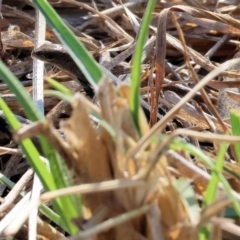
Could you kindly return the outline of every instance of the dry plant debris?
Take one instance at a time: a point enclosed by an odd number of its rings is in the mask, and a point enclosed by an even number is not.
[[[81,231],[78,235],[68,239],[172,239],[198,239],[198,233],[201,227],[209,223],[212,227],[211,239],[239,239],[240,232],[239,219],[234,220],[223,217],[224,208],[231,207],[231,203],[220,185],[218,197],[214,203],[203,209],[201,204],[211,177],[209,169],[199,159],[182,150],[168,148],[174,138],[178,136],[186,142],[190,143],[215,160],[221,143],[226,141],[233,144],[237,138],[225,136],[224,132],[231,133],[228,110],[232,108],[239,109],[239,65],[220,72],[214,78],[206,80],[206,75],[239,53],[240,24],[238,2],[230,1],[180,1],[158,1],[154,11],[149,35],[143,53],[141,95],[151,106],[150,112],[141,112],[140,121],[142,136],[139,136],[129,111],[129,87],[124,81],[128,79],[139,28],[147,4],[134,1],[124,1],[125,7],[117,11],[113,1],[102,0],[84,3],[71,0],[61,1],[50,1],[64,19],[97,61],[123,81],[123,86],[116,88],[107,77],[103,79],[95,100],[99,102],[99,108],[90,100],[78,92],[80,87],[69,74],[46,64],[46,77],[50,76],[60,81],[76,94],[71,106],[52,97],[45,97],[45,110],[50,122],[44,126],[32,126],[28,129],[23,129],[22,137],[40,133],[46,136],[66,162],[73,173],[76,188],[42,194],[41,201],[45,203],[57,196],[75,192],[82,194],[84,209],[84,221],[78,218],[74,221]],[[33,46],[35,17],[32,2],[28,0],[3,0],[1,8],[1,58],[22,82],[28,92],[32,93],[31,78],[32,64],[31,53]],[[19,191],[31,189],[30,173],[26,171],[28,167],[19,150],[9,148],[9,139],[1,134],[1,172],[7,177],[19,183],[10,193],[2,183],[0,187],[2,199],[0,227],[14,208],[21,209]],[[235,198],[239,201],[239,166],[231,145],[225,155],[225,176],[232,188]],[[64,234],[41,220],[39,215],[38,230],[39,239],[57,239],[64,238]],[[14,113],[23,116],[23,112],[5,84],[0,84],[1,97],[5,100]],[[100,125],[95,123],[89,116],[89,108],[104,119],[115,132],[115,139]],[[25,223],[16,236],[16,239],[27,239],[27,226]],[[60,43],[51,30],[47,28],[47,40],[54,43]],[[56,128],[65,133],[66,141],[59,137]],[[167,134],[167,138],[159,137],[161,132]],[[202,88],[195,89],[203,81]],[[45,89],[49,89],[49,84],[45,82]],[[188,202],[189,198],[193,201],[192,205]],[[156,116],[161,113],[161,120]],[[21,138],[21,133],[15,137]],[[235,103],[229,106],[230,101]]]

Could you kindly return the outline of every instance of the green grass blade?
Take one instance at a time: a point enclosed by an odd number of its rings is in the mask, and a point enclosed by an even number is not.
[[[230,118],[232,129],[232,134],[235,136],[240,136],[240,112],[235,110],[231,110],[230,113]],[[236,161],[237,160],[239,164],[240,162],[240,143],[236,143],[235,145],[234,143],[234,149],[237,157]]]
[[[220,148],[216,161],[215,169],[211,174],[211,179],[207,187],[206,194],[203,203],[203,207],[206,207],[212,203],[213,203],[217,196],[217,191],[219,182],[221,177],[220,176],[222,173],[223,169],[223,165],[225,157],[225,153],[227,148],[227,145],[225,144],[221,144]],[[208,239],[208,238],[210,235],[211,227],[203,227],[200,231],[200,239],[205,240],[203,239]]]
[[[44,121],[45,119],[44,115],[40,112],[34,104],[29,94],[27,93],[22,85],[9,69],[5,66],[3,62],[0,61],[0,77],[8,86],[11,92],[15,94],[18,103],[22,106],[27,117],[32,121],[40,121],[38,120]],[[54,160],[55,153],[44,138],[40,138],[40,141],[46,158],[50,160]]]
[[[26,156],[29,163],[37,174],[43,185],[47,191],[53,190],[65,187],[67,187],[63,176],[59,166],[58,167],[59,162],[55,151],[49,144],[43,136],[40,136],[39,139],[46,158],[50,161],[51,175],[51,179],[44,165],[39,159],[39,154],[29,139],[24,140],[20,145],[22,148]],[[25,112],[27,116],[30,120],[35,121],[40,120],[44,122],[45,118],[37,108],[32,101],[30,96],[25,90],[21,83],[18,80],[4,64],[0,60],[0,77],[8,86],[10,90],[14,93],[19,104],[23,107]],[[63,197],[65,198],[60,198],[53,202],[54,207],[61,216],[67,228],[69,233],[76,233],[77,229],[71,222],[72,219],[78,217],[81,213],[76,211],[80,203],[75,207],[70,197]],[[20,124],[16,121],[12,121],[14,115],[12,114],[10,110],[5,103],[1,100],[1,106],[4,112],[9,123],[13,130],[17,130],[20,128]],[[57,186],[54,180],[58,179]],[[67,207],[68,211],[64,211]]]
[[[11,180],[1,173],[0,174],[0,182],[6,185],[7,187],[11,189],[14,185],[14,181],[13,183]]]
[[[38,152],[33,144],[30,139],[26,139],[19,143],[30,165],[38,176],[43,185],[46,190],[53,190],[61,188],[59,186],[67,186],[62,183],[63,175],[62,176],[63,171],[51,171],[52,175],[48,172],[47,168],[41,160]],[[62,197],[64,198],[59,198],[54,201],[53,204],[55,208],[61,216],[65,227],[64,227],[68,232],[73,234],[77,232],[77,229],[71,222],[72,219],[77,217],[81,214],[78,210],[80,205],[80,201],[78,204],[73,204],[72,197]],[[21,124],[17,120],[14,115],[3,100],[0,97],[0,106],[4,113],[9,124],[13,130],[17,130],[21,128]],[[58,176],[58,180],[56,182],[56,176]],[[58,186],[55,186],[57,182]],[[69,211],[65,211],[66,208]],[[59,166],[54,163],[54,165]],[[50,164],[51,166],[51,161]]]
[[[204,154],[201,150],[190,144],[186,143],[183,142],[178,139],[176,139],[172,144],[171,142],[170,147],[172,150],[179,151],[186,151],[190,154],[196,157],[200,160],[212,171],[216,171],[215,169],[215,165],[213,164],[213,160],[209,157]],[[216,174],[219,178],[219,180],[222,184],[224,189],[231,200],[233,204],[235,210],[238,215],[240,216],[240,205],[235,197],[234,196],[231,187],[228,182],[221,173]]]
[[[1,60],[0,63],[0,78],[7,84],[9,88],[12,93],[16,94],[17,103],[18,102],[22,104],[20,105],[24,108],[26,116],[32,121],[44,120],[45,119],[43,114],[39,111],[38,110],[34,104],[29,94],[26,94],[26,92],[24,88],[20,82],[13,74],[5,65]]]
[[[116,133],[112,127],[107,121],[103,120],[100,116],[95,114],[94,112],[90,112],[90,113],[99,123],[110,135],[115,142],[116,138]],[[63,88],[59,87],[58,88],[59,91],[51,90],[45,90],[44,93],[46,95],[53,96],[51,97],[56,97],[62,100],[64,100],[70,103],[72,102],[73,98],[64,92],[59,92]]]
[[[68,232],[68,230],[60,215],[56,214],[53,210],[44,205],[41,205],[40,208],[41,213],[45,215],[46,217],[52,221],[57,225],[59,226],[64,230]]]
[[[156,0],[149,0],[143,19],[140,31],[138,40],[137,41],[136,48],[134,53],[133,64],[131,75],[132,83],[131,81],[130,102],[130,109],[137,128],[140,132],[139,119],[140,97],[140,89],[141,67],[141,63],[142,53],[145,42],[148,35],[149,27],[151,21],[152,15],[156,2]]]
[[[216,170],[212,171],[211,176],[212,176],[207,188],[206,193],[204,200],[204,205],[205,207],[213,203],[216,198],[218,183],[219,185],[219,179],[220,179],[219,175],[222,174],[223,169],[223,165],[225,157],[225,153],[227,148],[226,144],[221,144],[219,152],[217,156],[215,167],[215,169]]]
[[[68,96],[73,96],[73,93],[67,88],[62,84],[55,80],[50,78],[49,77],[46,81],[55,89],[62,93],[67,95]]]
[[[40,211],[49,219],[62,228],[66,231],[67,231],[67,228],[66,230],[65,225],[62,220],[61,217],[52,210],[46,206],[45,205],[41,205],[40,207]],[[10,189],[12,189],[14,186],[16,184],[2,174],[0,172],[0,181],[4,184]],[[22,196],[26,195],[22,192],[22,193],[19,194]]]
[[[56,12],[47,1],[37,0],[33,0],[33,2],[45,17],[48,24],[53,30],[58,37],[60,41],[64,44],[68,51],[71,56],[83,73],[87,79],[96,90],[97,84],[100,80],[102,76],[102,72],[94,60],[83,45],[74,35],[72,32],[58,15]]]
[[[30,139],[25,139],[20,144],[23,151],[29,161],[30,164],[33,169],[37,174],[41,181],[45,189],[54,189],[56,188],[52,177],[47,168],[41,160],[38,152],[33,144]],[[3,100],[0,97],[0,106],[4,113],[9,124],[11,128],[15,131],[19,130],[21,127],[21,125]],[[34,159],[34,161],[31,160]]]
[[[62,100],[66,101],[70,103],[73,99],[73,96],[71,96],[62,92],[53,90],[45,90],[44,93],[45,96],[49,96],[58,98]]]

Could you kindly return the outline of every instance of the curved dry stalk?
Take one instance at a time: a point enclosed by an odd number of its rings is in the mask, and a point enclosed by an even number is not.
[[[124,188],[132,188],[141,187],[145,185],[145,182],[140,180],[135,181],[122,179],[118,179],[120,180],[103,181],[100,183],[82,184],[78,186],[75,186],[50,192],[49,192],[42,194],[40,198],[42,203],[43,202],[50,201],[58,197],[70,195],[75,194],[86,194],[98,192],[111,191],[115,191]]]
[[[173,117],[180,108],[188,101],[193,98],[196,93],[202,88],[211,80],[215,77],[221,72],[235,65],[240,63],[240,59],[234,59],[228,61],[224,63],[219,67],[211,72],[205,77],[197,84],[195,86],[192,90],[192,91],[185,95],[180,102],[173,107],[157,124],[153,126],[147,134],[138,142],[137,146],[133,148],[128,151],[127,156],[129,158],[133,157],[136,153],[143,150],[149,143],[152,138],[161,131],[163,130],[163,129],[166,125]]]

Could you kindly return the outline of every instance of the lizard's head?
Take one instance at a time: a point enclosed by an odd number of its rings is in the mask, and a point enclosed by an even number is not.
[[[32,51],[32,57],[34,57],[45,62],[50,63],[55,65],[56,63],[56,66],[58,62],[62,60],[60,59],[65,59],[69,56],[67,52],[63,47],[62,45],[58,44],[45,43],[38,48]]]
[[[34,57],[45,62],[53,65],[75,77],[79,80],[85,90],[90,96],[93,95],[93,90],[86,78],[85,78],[80,70],[66,50],[62,45],[45,43],[41,46],[33,51],[32,53],[32,57]]]

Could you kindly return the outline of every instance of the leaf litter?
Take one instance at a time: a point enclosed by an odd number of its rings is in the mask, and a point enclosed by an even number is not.
[[[125,82],[118,88],[113,86],[110,79],[103,78],[95,100],[99,102],[99,106],[94,106],[92,102],[84,96],[76,93],[71,105],[61,103],[52,97],[45,97],[45,111],[51,118],[46,126],[37,126],[36,132],[25,128],[28,136],[42,134],[49,137],[51,143],[59,152],[72,172],[75,184],[90,189],[87,194],[82,193],[83,219],[73,220],[81,231],[78,235],[69,239],[82,239],[88,237],[92,239],[198,239],[198,234],[202,226],[210,225],[217,234],[211,239],[239,239],[239,221],[223,215],[224,210],[232,209],[231,202],[220,184],[218,196],[212,204],[204,208],[202,206],[208,182],[211,178],[211,168],[201,159],[205,156],[181,149],[173,148],[174,138],[178,136],[183,143],[190,143],[201,151],[210,162],[214,164],[221,142],[227,142],[223,132],[231,133],[228,117],[218,116],[219,104],[220,92],[230,88],[237,88],[240,71],[226,67],[210,78],[197,90],[193,87],[199,84],[209,72],[216,70],[219,65],[234,57],[239,50],[239,10],[236,3],[225,1],[218,3],[214,1],[172,1],[157,3],[142,59],[142,96],[151,104],[151,110],[140,113],[140,124],[142,136],[139,135],[129,111],[129,87]],[[95,5],[66,0],[52,4],[66,18],[74,32],[97,60],[101,58],[108,70],[122,69],[113,73],[124,82],[128,77],[132,56],[145,6],[136,1],[125,3],[125,8],[120,3],[117,8],[109,1],[96,1]],[[1,43],[4,60],[26,87],[27,92],[31,92],[31,64],[30,54],[33,47],[34,29],[34,16],[30,1],[8,1],[3,1],[1,22],[2,32]],[[239,167],[234,153],[230,147],[225,156],[224,169],[223,173],[236,197],[239,192]],[[15,114],[24,116],[22,111],[13,95],[1,84],[1,95]],[[70,88],[76,89],[78,85],[71,85],[71,77],[54,68],[49,73]],[[28,166],[18,159],[15,166],[17,170],[15,174],[21,176]],[[59,43],[51,29],[47,29],[47,40]],[[95,109],[102,122],[93,121],[89,113]],[[1,172],[8,167],[11,158],[3,157]],[[60,138],[55,128],[60,129],[65,135],[65,141]],[[16,239],[28,239],[26,234],[16,234]],[[79,15],[73,10],[80,6],[81,22],[78,21]],[[112,136],[102,123],[106,123],[114,132]],[[45,239],[53,239],[42,231],[38,233]],[[234,98],[229,92],[223,104]],[[165,117],[159,121],[156,114],[160,112]],[[18,201],[9,203],[10,208],[17,206]],[[8,201],[6,189],[2,201]],[[2,218],[8,214],[9,210],[2,212]],[[228,136],[232,143],[238,139]],[[56,229],[55,236],[57,240],[60,233]],[[121,180],[130,180],[124,186]],[[17,25],[13,32],[9,26]],[[46,65],[47,72],[51,69],[51,65]],[[41,199],[48,199],[46,192]],[[48,228],[47,232],[52,231],[53,235],[55,230]],[[109,52],[110,59],[103,54]],[[45,88],[49,90],[49,84],[45,83]],[[81,190],[76,190],[74,194],[80,194]],[[108,189],[106,183],[113,184]],[[24,224],[22,231],[28,227]],[[5,177],[13,177],[11,173]],[[97,187],[100,192],[94,192]],[[3,141],[2,146],[7,143]],[[20,66],[25,63],[25,67]]]

